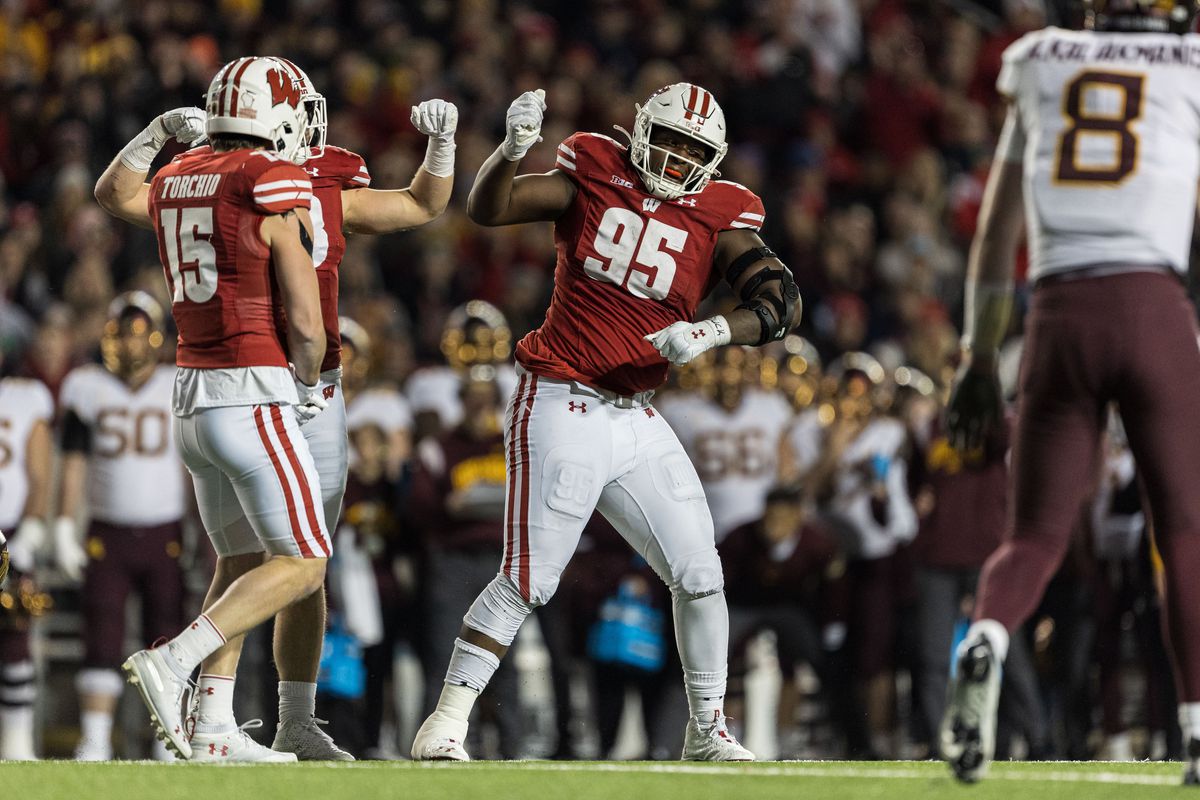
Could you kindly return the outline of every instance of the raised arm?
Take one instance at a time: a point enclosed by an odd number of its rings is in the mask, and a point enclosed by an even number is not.
[[[149,214],[146,178],[153,161],[167,141],[173,137],[188,145],[204,138],[205,112],[198,108],[189,107],[175,109],[157,117],[146,128],[127,144],[105,170],[97,182],[94,192],[98,204],[110,214],[139,227],[153,230],[154,226]]]
[[[454,138],[459,114],[454,104],[435,98],[412,108],[412,122],[417,129],[429,137],[424,161],[408,187],[394,190],[378,190],[362,188],[344,190],[341,194],[343,210],[343,224],[346,231],[356,233],[383,234],[428,223],[443,213],[449,201],[453,187],[455,144]]]
[[[295,211],[266,217],[260,229],[262,239],[271,250],[273,266],[280,291],[288,325],[288,351],[297,379],[307,387],[314,387],[318,382],[326,342],[321,311],[318,285],[310,254],[301,235],[311,242],[311,226],[306,211]]]
[[[575,197],[576,187],[570,179],[557,170],[544,174],[516,177],[518,165],[532,146],[541,140],[540,132],[545,106],[543,90],[525,92],[510,104],[506,117],[506,139],[480,168],[469,196],[467,209],[469,217],[476,223],[487,226],[498,226],[529,222],[556,220],[566,211]]]
[[[693,323],[680,321],[645,337],[668,360],[677,365],[685,364],[707,350],[728,344],[759,346],[782,338],[798,323],[802,310],[798,289],[789,270],[763,242],[756,232],[746,229],[725,230],[718,235],[714,263],[743,302],[731,312]]]
[[[954,383],[946,418],[948,437],[957,449],[970,451],[981,448],[995,427],[1003,423],[1003,406],[997,370],[998,352],[1007,330],[1014,299],[1013,279],[1016,251],[1023,231],[1022,157],[1024,140],[1016,110],[1010,107],[999,141],[982,202],[977,230],[970,250],[965,291],[964,335],[962,341],[962,363]]]

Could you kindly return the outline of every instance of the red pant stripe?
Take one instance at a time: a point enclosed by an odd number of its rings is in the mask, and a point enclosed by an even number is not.
[[[301,467],[283,422],[282,415],[278,406],[271,406],[272,419],[276,432],[288,458],[299,485],[309,526],[315,540],[322,551],[323,556],[327,558],[331,556],[331,547],[322,532],[315,510],[315,506],[307,474]]]
[[[537,388],[537,375],[533,375],[528,396],[525,401],[527,411],[523,419],[520,436],[522,451],[522,462],[526,468],[521,493],[521,507],[519,523],[520,549],[518,567],[520,592],[527,602],[530,598],[529,519],[530,484],[528,466],[529,460],[528,433],[529,419],[531,415]]]
[[[516,392],[508,437],[509,444],[508,455],[508,470],[507,513],[502,570],[505,575],[511,575],[515,546],[514,536],[516,523],[518,462],[517,456],[520,410],[529,379],[529,375],[522,375]]]
[[[271,443],[266,429],[261,406],[254,409],[254,416],[258,432],[263,445],[268,454],[284,494],[291,530],[302,555],[307,558],[313,557],[313,552],[309,547],[301,530],[288,480],[281,463]]]

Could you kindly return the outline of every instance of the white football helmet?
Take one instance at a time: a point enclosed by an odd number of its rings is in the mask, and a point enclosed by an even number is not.
[[[260,138],[268,142],[268,147],[282,157],[295,161],[299,157],[303,160],[306,143],[307,119],[302,89],[291,68],[280,59],[272,57],[246,57],[230,62],[217,73],[210,85],[206,100],[207,121],[206,132],[210,140],[215,135],[225,134]]]
[[[635,105],[636,112],[633,133],[625,132],[631,143],[631,161],[651,194],[668,200],[701,192],[712,178],[719,175],[716,168],[727,152],[725,116],[711,93],[697,85],[681,82],[664,87],[653,94],[644,105]],[[707,162],[701,163],[681,156],[649,143],[654,127],[669,128],[701,143],[711,154]],[[691,165],[691,169],[678,180],[665,172],[670,157]],[[651,168],[652,154],[656,151],[663,153],[662,164],[656,169]]]
[[[301,88],[301,97],[306,115],[305,147],[301,148],[294,161],[299,164],[311,157],[319,157],[323,154],[326,143],[327,127],[326,98],[314,88],[315,87],[305,72],[290,60],[280,57],[279,60],[292,70],[294,77],[299,81]]]

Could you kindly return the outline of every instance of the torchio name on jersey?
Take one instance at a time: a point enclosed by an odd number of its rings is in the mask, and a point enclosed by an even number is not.
[[[221,154],[201,146],[178,156],[155,175],[149,191],[149,206],[172,299],[172,310],[179,333],[174,413],[187,414],[196,408],[296,401],[295,386],[288,367],[279,299],[271,269],[270,251],[258,234],[264,217],[311,206],[312,182],[298,166],[264,150],[237,150]]]
[[[93,519],[119,526],[152,526],[180,520],[185,512],[183,469],[172,432],[170,418],[175,368],[160,366],[142,386],[134,390],[100,365],[88,365],[73,370],[64,381],[60,401],[64,414],[73,412],[89,429],[88,448],[87,493],[89,514]]]
[[[54,415],[53,400],[47,388],[38,381],[14,378],[0,379],[0,529],[11,534],[22,520],[29,491],[27,472],[27,445],[31,431],[38,422],[51,423]]]
[[[323,321],[327,338],[326,350],[321,369],[322,373],[341,366],[341,345],[338,314],[338,269],[346,248],[346,241],[343,231],[343,210],[340,196],[343,189],[368,188],[372,179],[362,157],[350,151],[327,145],[321,154],[316,148],[302,166],[312,183],[312,196],[310,213],[313,227],[313,246],[312,259],[317,272]]]
[[[1167,265],[1182,273],[1187,269],[1200,168],[1200,35],[1112,33],[1048,28],[1025,36],[1006,50],[997,89],[1015,104],[1020,124],[1005,155],[1010,160],[1022,159],[1031,257],[1030,279],[1090,265],[1125,264]]]
[[[760,199],[741,184],[713,180],[702,192],[666,201],[645,192],[623,146],[607,136],[577,132],[558,146],[557,167],[579,186],[575,199],[555,225],[557,259],[553,296],[543,325],[518,343],[517,361],[536,375],[575,381],[627,395],[657,388],[665,379],[669,365],[643,337],[678,321],[693,321],[698,304],[722,277],[712,264],[717,234],[732,229],[759,230],[765,218]]]

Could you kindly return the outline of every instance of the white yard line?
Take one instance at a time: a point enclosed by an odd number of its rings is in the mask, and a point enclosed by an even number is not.
[[[865,779],[880,778],[903,779],[929,779],[938,777],[939,772],[900,767],[859,767],[846,764],[811,762],[781,763],[775,766],[759,765],[742,767],[730,765],[724,768],[711,765],[606,763],[506,762],[492,762],[487,765],[517,771],[542,772],[581,772],[635,774],[665,774],[750,777],[811,777]],[[1027,773],[992,772],[985,780],[1142,785],[1178,785],[1181,779],[1177,776],[1064,770],[1044,772],[1034,770]],[[425,768],[454,769],[458,765],[439,763],[421,764]],[[949,777],[949,772],[940,774]]]

